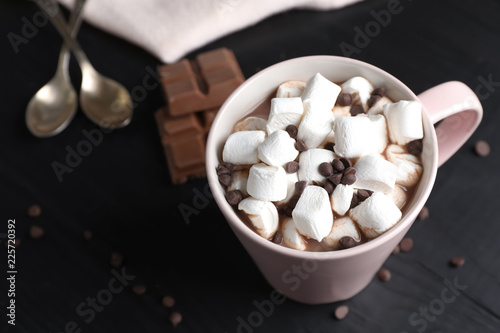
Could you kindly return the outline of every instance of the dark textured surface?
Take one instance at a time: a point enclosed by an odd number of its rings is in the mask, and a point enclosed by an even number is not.
[[[0,209],[4,234],[8,218],[15,218],[21,243],[17,250],[18,279],[16,288],[17,324],[15,328],[5,324],[5,278],[1,279],[1,332],[64,332],[73,320],[83,332],[238,332],[239,317],[247,319],[256,309],[255,303],[269,299],[271,290],[232,233],[212,200],[193,202],[197,191],[205,191],[206,179],[180,186],[172,186],[152,114],[164,103],[159,88],[147,92],[146,99],[138,99],[133,120],[128,127],[104,135],[101,143],[59,182],[51,166],[53,161],[64,163],[68,149],[75,149],[85,137],[84,132],[97,128],[80,112],[64,132],[54,138],[37,139],[30,135],[24,124],[24,110],[29,99],[53,74],[61,41],[50,24],[44,27],[15,53],[6,37],[9,32],[20,34],[24,16],[30,20],[38,10],[31,2],[4,0],[0,3],[0,97]],[[417,221],[409,232],[416,244],[411,251],[390,257],[384,266],[392,272],[391,280],[384,283],[375,278],[365,290],[350,300],[336,304],[309,306],[289,301],[277,306],[258,328],[239,330],[247,332],[500,332],[500,220],[498,212],[500,177],[500,101],[499,84],[487,89],[483,80],[500,81],[500,4],[495,0],[474,1],[470,0],[401,0],[403,9],[352,57],[369,62],[393,74],[418,93],[446,80],[460,80],[481,93],[485,116],[477,132],[439,171],[435,187],[428,202],[430,217],[424,221]],[[339,11],[324,12],[294,11],[276,16],[206,46],[202,51],[224,46],[233,49],[246,77],[278,61],[304,55],[322,54],[343,55],[339,44],[344,42],[354,45],[355,27],[363,28],[374,19],[370,11],[387,9],[387,2],[377,0],[358,4]],[[142,85],[149,68],[155,68],[158,60],[135,47],[84,24],[79,39],[97,69],[107,76],[117,79],[131,90]],[[132,283],[146,285],[146,293],[138,297],[129,287],[117,295],[90,320],[90,314],[79,315],[76,308],[89,297],[101,296],[113,277],[110,256],[115,251],[123,253],[125,270],[136,276]],[[443,308],[438,307],[445,286],[444,279],[466,285],[467,289]],[[473,153],[475,140],[485,139],[491,144],[491,154],[484,159]],[[411,324],[412,313],[429,306],[435,307],[427,319]],[[35,241],[28,237],[28,229],[33,223],[45,228],[44,238]],[[180,204],[198,207],[187,225],[178,208]],[[349,315],[341,321],[334,319],[334,310],[341,303],[350,307]],[[27,208],[34,203],[41,205],[42,213],[37,219],[27,217]],[[172,311],[182,312],[183,322],[174,329],[168,320]],[[161,307],[161,297],[171,295],[177,300],[173,309]],[[467,258],[463,267],[453,269],[448,262],[456,255]],[[76,63],[71,64],[71,73],[75,86],[79,86],[80,74]],[[93,232],[90,242],[83,237],[84,229]],[[2,256],[0,267],[4,277],[6,259]]]

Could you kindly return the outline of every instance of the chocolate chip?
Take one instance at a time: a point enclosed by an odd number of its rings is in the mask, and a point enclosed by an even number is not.
[[[352,116],[356,116],[356,115],[364,113],[364,111],[363,107],[359,105],[356,105],[351,107],[350,112]]]
[[[114,267],[119,267],[122,265],[123,261],[124,258],[122,254],[118,252],[113,252],[111,255],[110,260],[110,264]]]
[[[332,151],[334,151],[334,149],[335,143],[333,142],[327,142],[325,145],[324,149]]]
[[[86,229],[83,233],[83,237],[87,240],[88,240],[92,239],[93,235],[91,231],[87,230]]]
[[[399,244],[401,252],[409,252],[413,247],[414,243],[412,239],[408,237],[404,238],[403,239]]]
[[[346,175],[351,174],[355,175],[356,173],[356,169],[353,167],[349,167],[345,169],[344,174]]]
[[[275,244],[281,245],[283,241],[283,239],[282,235],[280,231],[277,231],[272,240]]]
[[[343,236],[339,241],[338,246],[339,250],[351,248],[355,246],[356,246],[356,242],[352,237],[348,236]]]
[[[343,164],[345,168],[353,167],[352,166],[352,164],[350,160],[346,158],[340,158],[340,160]]]
[[[474,148],[477,155],[481,157],[485,157],[489,155],[491,150],[489,145],[486,141],[482,140],[480,140],[476,142]]]
[[[297,135],[298,131],[297,127],[294,125],[291,124],[287,126],[285,130],[287,131],[290,137],[295,139]]]
[[[355,183],[356,179],[356,178],[355,174],[351,173],[349,174],[344,174],[344,175],[341,180],[341,184],[346,185],[351,185]]]
[[[387,89],[384,87],[381,87],[374,89],[371,94],[373,95],[382,96],[380,97],[385,97],[387,93]]]
[[[298,171],[299,167],[299,163],[295,161],[291,161],[286,164],[285,169],[287,173],[294,173]]]
[[[368,100],[367,104],[369,108],[370,108],[378,102],[382,97],[378,95],[372,95]]]
[[[351,94],[345,93],[340,93],[337,99],[336,104],[337,104],[341,106],[348,106],[352,104],[353,99]]]
[[[232,173],[225,167],[220,165],[216,168],[216,172],[218,176],[225,175],[223,174],[228,174]]]
[[[235,166],[234,164],[225,162],[223,162],[219,164],[221,166],[225,168],[231,172],[232,172]]]
[[[428,218],[429,216],[429,209],[425,206],[424,206],[419,213],[417,217],[420,220],[424,220]]]
[[[132,288],[133,293],[135,293],[137,295],[143,295],[146,291],[146,287],[143,285],[134,285]]]
[[[327,162],[324,162],[319,165],[318,170],[321,175],[325,177],[328,177],[332,175],[333,173],[333,168],[331,163]]]
[[[229,174],[223,174],[219,176],[218,175],[218,179],[220,183],[226,186],[229,186],[231,184],[232,180],[232,176]]]
[[[345,168],[344,164],[338,159],[334,159],[332,162],[332,168],[339,172],[342,172]]]
[[[328,180],[332,182],[335,185],[339,185],[341,182],[343,174],[341,173],[336,173],[329,177],[328,176]]]
[[[41,208],[39,205],[35,204],[29,207],[27,213],[29,217],[34,218],[39,217],[41,214]]]
[[[351,202],[350,208],[353,208],[357,206],[360,202],[356,194],[353,194],[353,196]]]
[[[363,201],[370,197],[373,192],[367,190],[361,189],[359,189],[357,193],[358,200],[362,202]]]
[[[239,190],[233,190],[227,192],[226,197],[227,200],[230,205],[238,205],[241,201],[243,199],[243,195],[241,191]]]
[[[297,140],[296,145],[295,145],[297,150],[300,152],[303,152],[308,150],[308,148],[305,143],[301,140],[299,140],[301,139]]]
[[[162,299],[162,305],[165,307],[172,308],[175,304],[175,299],[173,297],[169,296],[164,296]]]
[[[174,312],[170,315],[169,319],[171,323],[174,327],[178,326],[182,321],[182,315],[178,312]]]
[[[307,182],[305,181],[299,181],[295,183],[295,189],[297,193],[302,194],[302,193],[307,185]]]
[[[392,254],[396,255],[396,254],[400,253],[400,249],[401,250],[399,245],[395,245],[397,246],[393,249]]]
[[[463,266],[465,262],[465,258],[460,256],[458,256],[451,259],[450,264],[451,265],[454,267],[459,267]]]
[[[391,272],[389,270],[385,269],[380,269],[377,275],[379,280],[383,282],[386,282],[390,280],[391,278]]]
[[[332,194],[334,190],[335,186],[329,181],[328,182],[327,180],[323,186],[325,190],[326,190],[328,194]]]
[[[349,307],[346,305],[340,305],[342,306],[338,306],[335,310],[334,315],[337,320],[341,320],[345,318],[348,315],[349,311]]]
[[[34,225],[32,226],[31,226],[29,230],[29,234],[32,239],[39,239],[43,237],[44,235],[44,228],[43,230],[40,226]]]
[[[406,147],[406,149],[409,153],[413,155],[418,156],[420,155],[423,149],[423,144],[422,140],[415,140],[410,142],[409,142]]]

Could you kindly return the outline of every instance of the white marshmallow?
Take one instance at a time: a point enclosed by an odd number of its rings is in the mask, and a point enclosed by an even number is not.
[[[266,129],[267,120],[259,117],[255,117],[251,116],[244,119],[240,121],[234,126],[234,130],[235,132],[242,131],[249,131],[260,130],[265,131]]]
[[[352,219],[346,216],[338,219],[334,220],[332,229],[329,235],[323,239],[322,243],[328,247],[333,249],[337,249],[339,240],[344,237],[348,236],[353,238],[357,242],[361,241],[361,235],[359,231],[356,227]]]
[[[377,101],[366,113],[368,115],[375,115],[382,114],[383,112],[384,107],[386,104],[393,103],[393,101],[387,97],[383,97]]]
[[[297,230],[295,222],[292,218],[288,218],[284,220],[281,231],[283,239],[283,245],[287,246],[287,247],[299,250],[305,250],[307,244],[305,240],[301,234]]]
[[[285,170],[281,167],[273,166],[268,166],[262,162],[254,165],[250,168],[247,184],[247,192],[254,198],[265,201],[279,201],[285,199],[287,195],[287,178]]]
[[[273,98],[271,101],[271,107],[269,117],[266,127],[268,135],[275,131],[280,129],[285,130],[288,125],[293,125],[298,126],[303,114],[304,110],[301,98],[299,97],[293,97],[291,98]]]
[[[290,200],[295,194],[295,183],[299,181],[298,177],[298,173],[294,173],[287,173],[287,193],[286,198],[276,203],[279,205],[283,204],[287,204]]]
[[[354,188],[349,185],[338,184],[331,195],[331,207],[336,213],[340,215],[344,215],[349,210],[352,200],[354,192]]]
[[[305,101],[309,99],[314,100],[320,100],[325,104],[327,108],[331,110],[334,106],[341,89],[339,86],[322,76],[321,74],[317,73],[307,81],[305,90],[302,95],[302,100]]]
[[[277,209],[275,205],[268,201],[263,201],[250,197],[249,197],[242,200],[238,205],[238,209],[244,211],[247,215],[257,233],[264,238],[269,239],[274,236],[278,228],[279,222],[279,218]]]
[[[354,77],[348,80],[342,84],[342,92],[352,94],[354,99],[354,104],[361,103],[365,111],[368,109],[367,104],[368,101],[374,88],[372,84],[366,79],[358,76],[359,77]]]
[[[306,100],[304,103],[304,115],[298,128],[297,138],[303,141],[309,149],[318,147],[332,130],[334,118],[332,111],[325,103],[320,100]]]
[[[406,203],[408,199],[408,195],[406,191],[402,188],[400,186],[396,185],[392,191],[387,194],[386,195],[391,198],[396,205],[400,210],[403,208]]]
[[[232,172],[232,181],[230,185],[228,186],[227,191],[240,190],[244,198],[248,196],[247,188],[246,190],[247,185],[248,175],[248,170],[236,170]]]
[[[223,161],[229,163],[240,165],[241,164],[253,164],[259,162],[258,153],[258,146],[265,140],[266,134],[264,131],[241,131],[230,134],[226,142],[223,151]]]
[[[363,115],[359,115],[354,117],[340,117],[335,119],[333,129],[335,136],[335,151],[339,156],[347,158],[356,158],[366,154],[375,153],[382,153],[387,145],[387,128],[385,118],[381,115],[369,116]]]
[[[277,130],[272,133],[259,145],[258,150],[258,155],[259,159],[269,165],[276,166],[283,166],[287,163],[295,160],[299,153],[295,146],[295,140],[291,138],[287,132],[282,130]]]
[[[314,239],[320,241],[331,232],[333,221],[333,215],[330,204],[328,193],[322,187],[310,185],[306,187],[300,197],[292,213],[292,217],[295,222],[297,229],[301,234]]]
[[[400,101],[396,103],[386,104],[383,112],[387,120],[387,121],[391,142],[404,145],[411,141],[423,138],[422,111],[422,107],[420,103],[415,101]]]
[[[350,106],[341,106],[337,105],[333,108],[332,112],[335,118],[340,117],[350,117],[351,115],[350,110]]]
[[[422,166],[418,157],[408,153],[406,151],[403,147],[396,145],[389,145],[386,150],[386,154],[387,160],[394,164],[397,167],[398,171],[396,179],[396,183],[400,185],[407,186],[412,186],[418,183],[419,180],[423,171]]]
[[[350,210],[350,217],[357,222],[362,232],[369,238],[374,238],[382,234],[398,223],[403,215],[392,199],[385,195],[384,194],[375,192],[370,197],[354,208]]]
[[[324,162],[331,162],[337,157],[333,152],[329,150],[316,148],[317,149],[310,149],[301,153],[299,157],[299,165],[298,176],[300,181],[306,181],[308,185],[313,181],[317,183],[324,183],[327,178],[319,173],[319,165]]]
[[[378,154],[363,155],[355,164],[354,167],[356,170],[356,181],[352,186],[355,188],[371,190],[371,191],[387,193],[393,190],[398,172],[397,168]]]
[[[276,97],[279,98],[283,98],[300,97],[302,94],[305,88],[306,84],[306,82],[302,81],[291,80],[283,83],[279,86],[277,92]]]

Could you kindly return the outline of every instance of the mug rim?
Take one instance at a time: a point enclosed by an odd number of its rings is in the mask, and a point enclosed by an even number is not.
[[[274,70],[278,67],[306,61],[319,61],[342,62],[364,67],[374,72],[385,79],[389,79],[398,85],[398,89],[402,90],[409,95],[416,101],[420,101],[415,93],[396,77],[380,68],[363,61],[339,56],[325,55],[315,55],[294,58],[276,63],[258,72],[250,77],[231,94],[220,108],[213,122],[208,136],[206,148],[206,167],[208,182],[217,205],[235,233],[234,228],[248,237],[253,242],[271,251],[277,252],[283,255],[303,259],[327,260],[342,259],[364,254],[384,244],[388,240],[397,235],[403,228],[409,228],[424,205],[432,190],[436,177],[438,165],[438,153],[436,132],[423,104],[422,107],[422,119],[425,127],[432,130],[424,132],[426,136],[430,134],[432,143],[432,154],[426,154],[427,158],[432,158],[429,179],[423,190],[418,198],[413,197],[414,205],[405,212],[401,220],[389,230],[381,235],[364,243],[349,249],[319,252],[315,251],[302,251],[277,244],[258,235],[239,218],[234,209],[226,200],[223,188],[219,183],[215,172],[217,156],[217,150],[214,134],[225,112],[233,102],[246,88],[266,73]]]

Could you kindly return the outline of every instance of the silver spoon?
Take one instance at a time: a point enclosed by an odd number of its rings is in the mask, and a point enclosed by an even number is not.
[[[117,128],[125,126],[130,123],[133,114],[132,99],[126,88],[117,82],[101,75],[95,70],[77,41],[68,34],[62,13],[59,11],[51,16],[49,13],[49,7],[48,2],[52,5],[58,6],[54,0],[36,0],[37,5],[46,12],[55,27],[64,39],[66,44],[74,54],[79,64],[82,71],[82,84],[80,94],[80,104],[83,111],[88,118],[100,126],[106,128]]]
[[[70,56],[69,50],[65,43],[61,48],[56,72],[53,78],[46,84],[33,96],[28,105],[26,111],[26,124],[31,133],[38,137],[47,137],[55,135],[59,133],[67,127],[75,115],[77,108],[77,94],[71,83],[68,68]],[[78,0],[71,14],[70,21],[67,28],[71,31],[71,37],[75,37],[80,27],[82,19],[81,12],[86,0]]]

